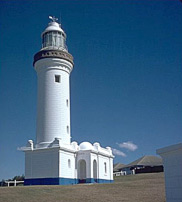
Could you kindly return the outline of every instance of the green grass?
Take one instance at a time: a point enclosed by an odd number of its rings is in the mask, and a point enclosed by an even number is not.
[[[31,186],[9,187],[4,187],[0,188],[0,202],[62,202],[90,202],[94,201],[103,202],[113,202],[117,201],[126,202],[165,202],[164,177],[163,173],[157,173],[153,174],[140,174],[136,175],[115,177],[115,182],[111,184],[83,184],[79,185],[59,186]]]

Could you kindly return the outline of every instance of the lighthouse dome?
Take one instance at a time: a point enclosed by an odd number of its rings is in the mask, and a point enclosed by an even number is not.
[[[93,150],[93,147],[91,143],[87,142],[82,142],[79,146],[80,150]]]
[[[57,31],[62,33],[66,36],[65,32],[64,31],[61,27],[61,25],[56,22],[50,22],[48,25],[48,26],[44,31],[42,34],[42,37],[44,33],[45,34],[47,32],[53,31]]]

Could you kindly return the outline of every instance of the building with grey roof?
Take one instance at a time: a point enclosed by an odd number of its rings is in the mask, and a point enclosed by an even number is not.
[[[115,168],[117,172],[120,172],[122,173],[122,175],[134,174],[143,173],[150,173],[159,172],[163,172],[163,165],[162,158],[155,156],[146,155],[126,165],[121,167],[122,168],[117,167]],[[117,170],[118,168],[118,171]]]

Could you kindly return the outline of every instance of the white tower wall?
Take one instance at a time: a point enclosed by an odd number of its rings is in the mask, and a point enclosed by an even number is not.
[[[36,136],[38,145],[45,145],[51,142],[56,138],[61,138],[63,143],[70,144],[70,84],[69,80],[70,72],[72,69],[73,65],[69,62],[63,59],[55,58],[47,58],[39,60],[35,63],[35,68],[37,72],[38,80],[38,94],[37,117],[37,132]],[[59,82],[55,82],[55,76],[59,76]]]
[[[37,72],[38,80],[38,94],[37,117],[37,144],[41,145],[42,144],[46,144],[52,142],[56,137],[61,139],[66,144],[70,144],[70,96],[69,73],[72,68],[72,64],[62,59],[56,58],[47,58],[39,60],[35,64],[35,68]],[[55,81],[55,76],[60,76],[60,81],[58,82]]]

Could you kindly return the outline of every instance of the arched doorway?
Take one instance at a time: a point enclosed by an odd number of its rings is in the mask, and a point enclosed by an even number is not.
[[[97,182],[97,163],[95,159],[93,162],[93,177],[95,182]]]
[[[79,161],[78,167],[79,169],[78,168],[78,173],[79,183],[85,183],[86,181],[86,161],[82,159],[82,160]]]

